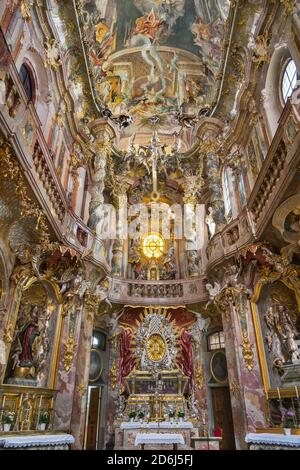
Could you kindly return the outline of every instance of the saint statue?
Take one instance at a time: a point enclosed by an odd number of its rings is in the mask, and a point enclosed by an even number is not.
[[[30,367],[34,365],[33,350],[33,345],[36,337],[40,335],[38,324],[39,313],[39,309],[37,305],[34,305],[30,313],[30,320],[25,323],[18,334],[18,341],[20,349],[18,360],[21,367]]]

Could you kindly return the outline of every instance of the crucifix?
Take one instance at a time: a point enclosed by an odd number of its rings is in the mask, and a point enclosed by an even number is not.
[[[157,132],[155,131],[152,136],[151,140],[150,151],[151,149],[152,169],[152,191],[151,198],[154,202],[158,200],[160,195],[159,196],[157,185],[157,160],[160,155],[160,151],[162,151],[163,147],[162,145],[159,145],[159,142],[157,138]]]

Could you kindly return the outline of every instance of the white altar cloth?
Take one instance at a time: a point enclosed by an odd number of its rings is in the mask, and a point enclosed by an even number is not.
[[[12,448],[44,446],[55,446],[68,445],[72,444],[76,441],[73,436],[69,434],[48,434],[44,435],[40,435],[20,436],[0,436],[0,447],[5,448]]]
[[[143,444],[180,444],[184,445],[184,439],[182,435],[181,434],[157,433],[139,433],[136,437],[135,442],[135,446],[137,446]]]
[[[287,435],[279,434],[261,433],[263,434],[255,433],[250,433],[246,435],[245,441],[250,444],[265,444],[274,445],[279,446],[277,445],[296,447],[300,447],[300,435]]]
[[[138,422],[122,422],[120,426],[121,429],[192,429],[193,427],[193,423],[188,421],[184,422],[176,422],[170,423],[172,422],[143,422],[142,423]]]

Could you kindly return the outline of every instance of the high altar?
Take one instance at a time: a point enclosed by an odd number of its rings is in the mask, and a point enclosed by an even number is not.
[[[115,434],[115,449],[136,449],[136,438],[141,435],[154,434],[159,441],[160,434],[164,434],[164,441],[168,435],[182,434],[184,444],[179,444],[179,448],[184,449],[199,448],[201,441],[210,442],[210,448],[219,447],[218,439],[208,439],[205,427],[205,419],[202,415],[199,400],[195,393],[195,373],[194,360],[198,358],[197,344],[193,345],[193,332],[197,324],[193,315],[189,314],[184,318],[180,310],[156,309],[144,309],[143,314],[137,309],[136,323],[131,311],[130,325],[125,311],[120,323],[122,329],[118,334],[119,351],[120,358],[119,387],[118,403],[114,422]],[[183,323],[189,327],[189,333],[181,328]],[[169,448],[170,444],[161,444],[159,448]],[[136,326],[129,329],[132,324]]]
[[[128,394],[126,409],[126,415],[131,416],[135,415],[138,417],[144,415],[137,421],[124,421],[116,428],[115,435],[115,449],[125,449],[135,448],[135,442],[137,435],[143,433],[180,434],[183,436],[185,444],[183,447],[188,449],[191,445],[191,437],[196,434],[196,429],[191,421],[186,421],[174,422],[172,418],[168,419],[170,414],[176,416],[181,412],[186,415],[187,409],[185,395],[188,383],[188,378],[178,369],[168,371],[163,369],[160,373],[152,373],[149,371],[134,371],[127,376],[126,381],[126,390]],[[165,444],[163,447],[169,446]]]

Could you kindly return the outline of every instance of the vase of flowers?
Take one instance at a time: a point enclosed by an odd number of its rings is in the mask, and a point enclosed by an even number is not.
[[[49,423],[50,419],[50,416],[48,411],[42,411],[39,416],[39,430],[44,431]]]
[[[132,422],[134,421],[136,416],[136,412],[132,411],[133,412],[130,412],[128,416],[129,416],[130,421]]]
[[[291,435],[292,428],[294,427],[295,423],[294,424],[295,418],[295,414],[293,410],[287,410],[284,416],[283,422],[284,430],[284,434],[287,435]]]
[[[185,414],[183,411],[179,411],[178,413],[178,417],[180,422],[183,422]]]
[[[15,417],[15,412],[11,411],[5,411],[3,417],[3,426],[4,432],[9,432],[11,429],[12,424],[14,423]]]
[[[174,411],[170,411],[169,414],[169,418],[171,423],[173,423],[175,415],[175,412]]]
[[[143,411],[139,411],[138,413],[138,417],[141,424],[144,420],[144,417],[145,415]]]

